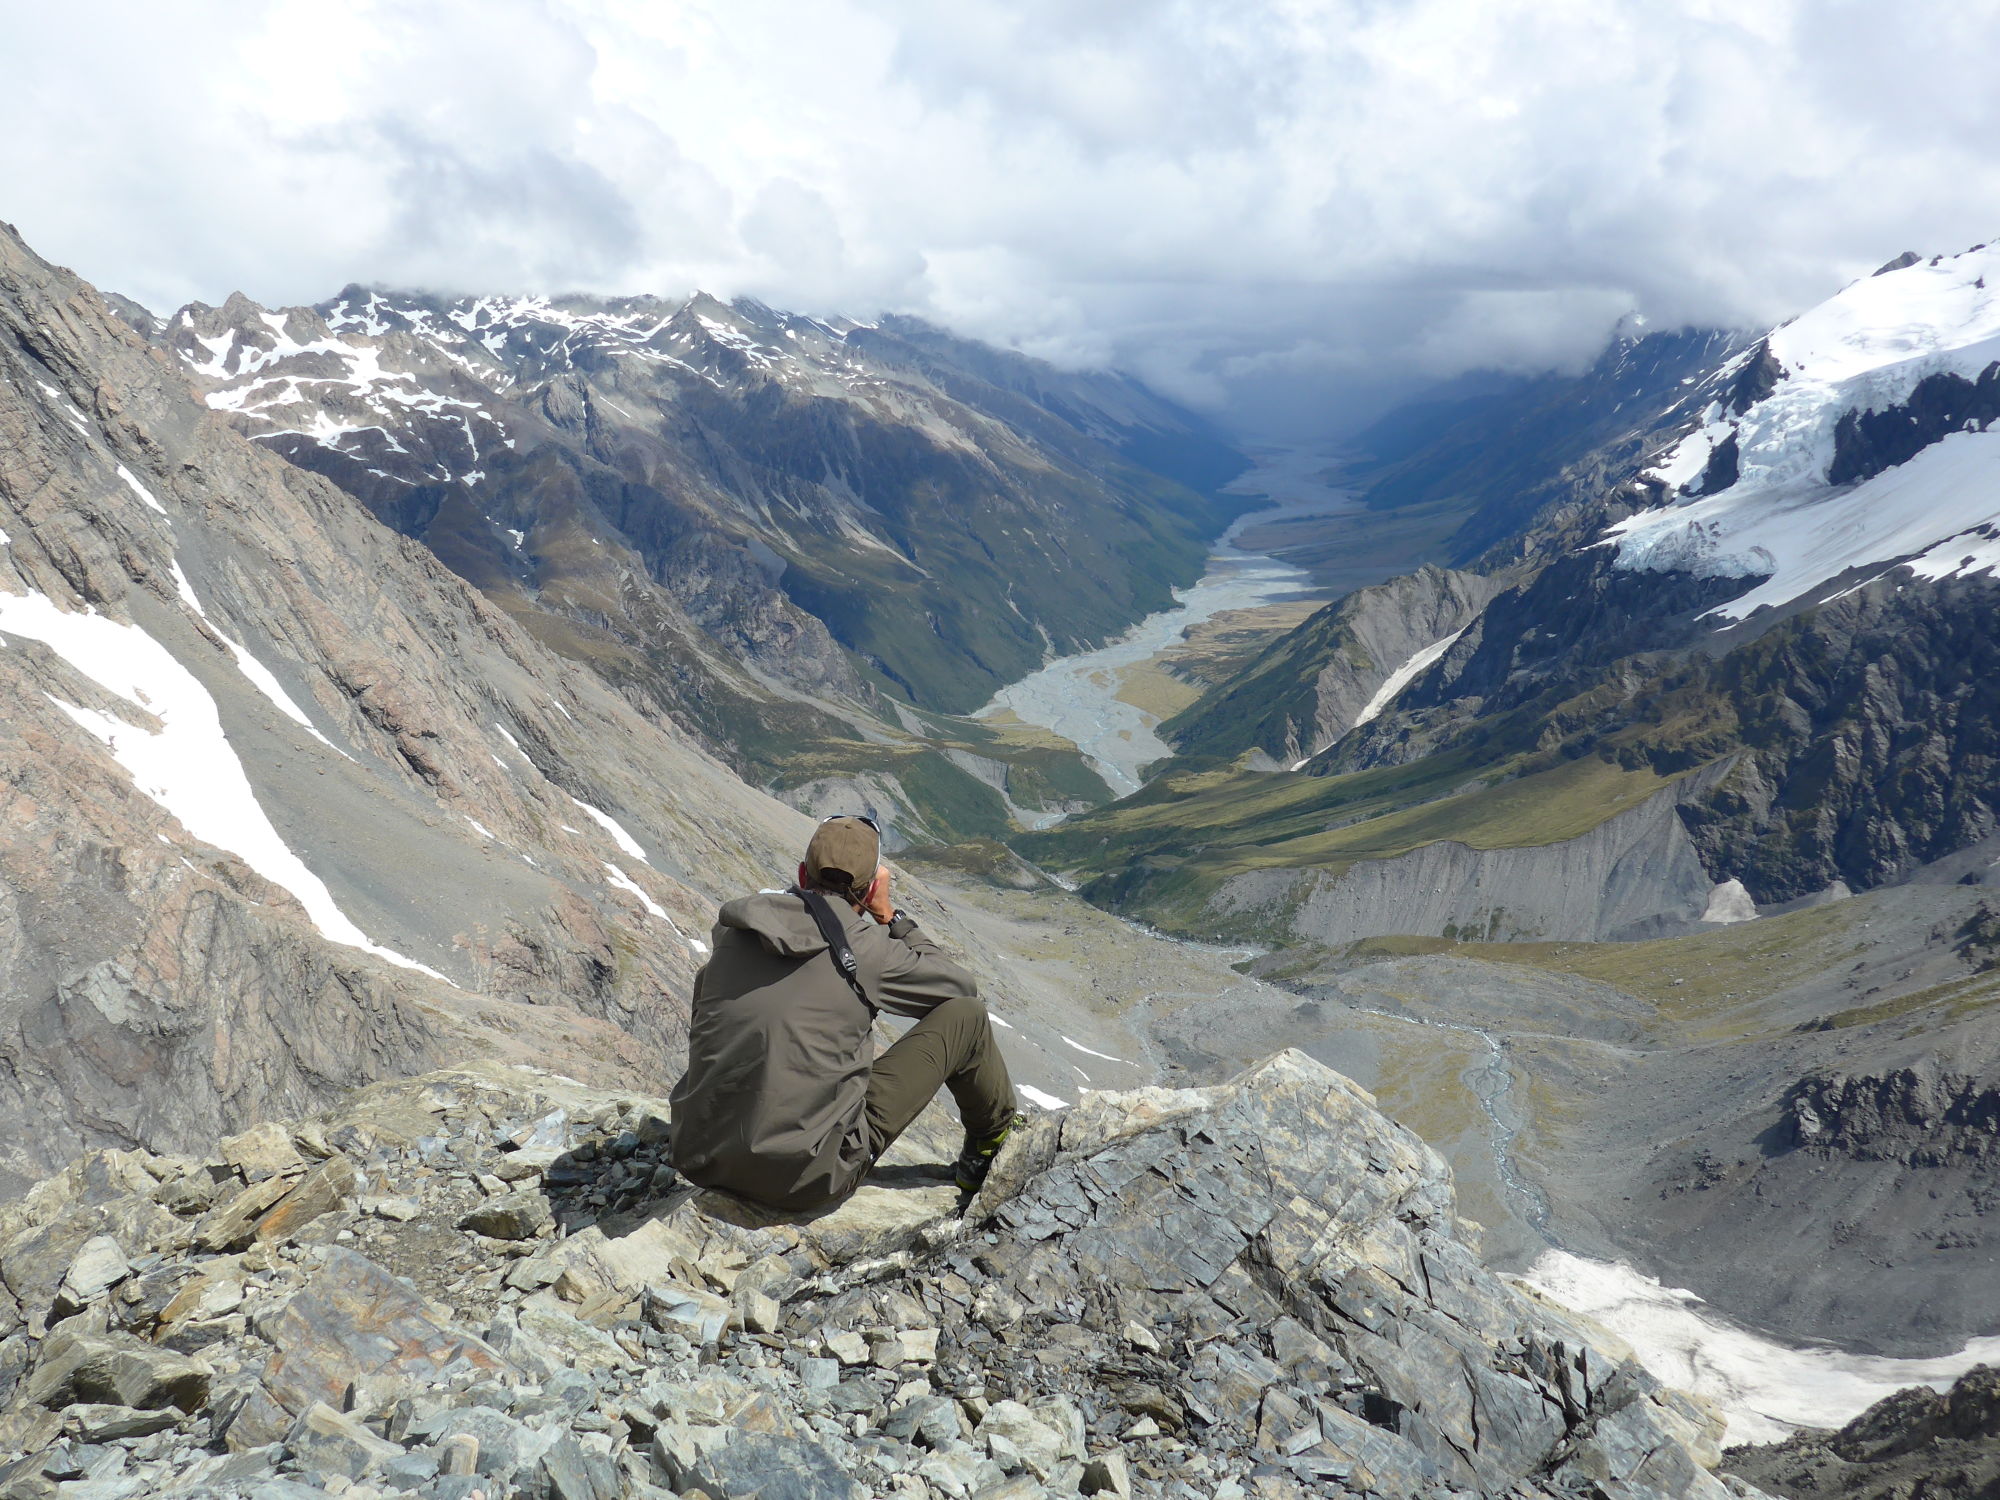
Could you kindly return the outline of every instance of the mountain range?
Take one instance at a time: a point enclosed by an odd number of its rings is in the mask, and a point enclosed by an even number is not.
[[[810,811],[866,806],[905,844],[1004,834],[1016,815],[1079,808],[1108,795],[1097,778],[1060,744],[964,717],[1045,658],[1100,643],[1192,581],[1233,506],[1211,493],[1245,461],[1205,423],[1120,375],[1074,373],[958,339],[910,318],[826,321],[718,299],[444,298],[351,288],[318,306],[266,310],[241,297],[133,322],[184,364],[208,404],[248,438],[339,484],[388,525],[418,541],[549,647],[594,669],[636,701],[687,725],[739,773]]]
[[[471,585],[424,545],[384,526],[328,479],[245,437],[191,385],[182,365],[76,277],[37,258],[10,231],[0,236],[0,545],[11,582],[0,594],[0,673],[7,674],[4,1000],[0,1000],[0,1185],[14,1191],[92,1146],[186,1150],[275,1113],[320,1107],[365,1083],[473,1056],[513,1057],[607,1081],[664,1085],[678,1069],[690,990],[719,900],[787,879],[812,825],[719,760],[700,724],[663,710],[665,672],[641,684],[537,640],[556,616]],[[911,876],[899,896],[964,957],[1013,1026],[1018,1077],[1046,1098],[1067,1098],[1086,1053],[1099,1081],[1132,1078],[1093,1012],[1017,959],[1018,949],[1046,947],[1042,919],[967,921]],[[720,663],[745,682],[777,682],[711,641],[688,664]]]
[[[340,1110],[371,1084],[474,1063],[510,1089],[592,1087],[635,1102],[672,1081],[716,903],[786,878],[816,814],[873,812],[900,854],[900,898],[980,975],[1029,1104],[1157,1135],[1190,1104],[1146,1085],[1213,1081],[1291,1047],[1355,1079],[1353,1129],[1378,1131],[1377,1101],[1451,1163],[1422,1174],[1433,1247],[1480,1296],[1460,1331],[1481,1348],[1530,1315],[1459,1264],[1458,1235],[1546,1289],[1555,1253],[1631,1265],[1768,1334],[1894,1356],[1947,1352],[2000,1326],[1992,1170],[2000,1144],[1993,656],[2000,398],[2000,250],[1898,260],[1777,330],[1630,332],[1580,375],[1463,384],[1383,419],[1342,469],[1354,506],[1288,523],[1275,548],[1331,597],[1296,626],[1244,625],[1157,728],[1174,753],[1120,801],[1070,742],[982,706],[1045,661],[1100,645],[1174,600],[1248,501],[1225,488],[1247,461],[1225,435],[1122,375],[1066,372],[898,317],[867,325],[715,300],[447,297],[352,287],[316,307],[192,306],[161,318],[41,260],[0,230],[0,669],[9,690],[0,866],[0,1193],[61,1210],[66,1258],[117,1203],[160,1234],[189,1180],[256,1197],[246,1128]],[[1043,1119],[1038,1157],[986,1206],[1011,1238],[980,1273],[1010,1280],[1065,1223],[1061,1297],[1092,1298],[1071,1180],[1108,1140]],[[1316,1333],[1400,1391],[1394,1346],[1455,1295],[1383,1251],[1332,1278]],[[53,1234],[35,1207],[0,1223],[0,1386],[47,1361]],[[1570,1393],[1562,1355],[1494,1367],[1595,1443],[1621,1402],[1671,1409],[1675,1465],[1713,1463],[1711,1433],[1644,1382]],[[1413,1376],[1407,1421],[1354,1386],[1349,1415],[1416,1444],[1408,1490],[1482,1473],[1495,1428],[1454,1457]],[[1279,1442],[1272,1385],[1202,1461],[1236,1463]],[[1217,1305],[1247,1319],[1269,1249],[1254,1231]],[[1090,1192],[1128,1236],[1145,1173]],[[1306,1447],[1376,1452],[1345,1417],[1322,1413]],[[1526,1445],[1513,1475],[1572,1474],[1571,1449]],[[1299,1096],[1351,1087],[1296,1057],[1277,1072]],[[414,1136],[364,1168],[406,1170],[428,1149]],[[368,1228],[360,1192],[313,1212]],[[709,1286],[741,1265],[673,1268]],[[1266,1338],[1233,1371],[1286,1357]]]

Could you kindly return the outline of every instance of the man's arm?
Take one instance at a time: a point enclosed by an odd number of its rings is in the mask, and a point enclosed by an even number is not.
[[[919,1018],[949,999],[977,997],[977,982],[966,970],[943,956],[938,947],[918,931],[913,917],[895,909],[890,892],[891,875],[886,865],[879,867],[863,909],[888,931],[891,954],[882,978],[878,1003],[897,1014]]]
[[[969,972],[944,956],[931,940],[920,932],[910,916],[898,913],[888,925],[890,957],[882,977],[878,1000],[883,1008],[904,1016],[920,1018],[939,1004],[951,999],[977,996],[977,982]]]

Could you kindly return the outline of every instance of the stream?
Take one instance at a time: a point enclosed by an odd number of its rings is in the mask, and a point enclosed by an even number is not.
[[[998,692],[974,717],[984,717],[1005,711],[1072,741],[1115,794],[1121,797],[1141,789],[1144,767],[1172,753],[1154,732],[1160,718],[1117,697],[1125,672],[1179,643],[1190,629],[1227,611],[1253,608],[1300,595],[1314,586],[1308,573],[1267,554],[1244,551],[1234,544],[1247,526],[1286,518],[1336,514],[1354,507],[1354,497],[1321,477],[1333,460],[1318,450],[1289,448],[1256,451],[1254,466],[1225,487],[1224,493],[1264,497],[1272,504],[1241,516],[1218,538],[1203,576],[1190,587],[1175,591],[1176,607],[1148,616],[1112,643],[1096,650],[1059,658]]]

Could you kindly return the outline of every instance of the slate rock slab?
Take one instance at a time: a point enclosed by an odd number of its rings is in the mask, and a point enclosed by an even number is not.
[[[207,1363],[151,1344],[123,1332],[86,1333],[63,1330],[50,1336],[26,1382],[25,1399],[55,1409],[81,1401],[150,1410],[171,1406],[188,1413],[199,1409],[206,1401],[214,1371]]]
[[[262,1385],[276,1403],[296,1416],[318,1401],[339,1409],[352,1386],[365,1386],[374,1394],[439,1385],[458,1372],[497,1376],[513,1367],[486,1342],[452,1326],[440,1309],[377,1264],[353,1250],[331,1249],[312,1281],[261,1328],[275,1349],[262,1375]]]

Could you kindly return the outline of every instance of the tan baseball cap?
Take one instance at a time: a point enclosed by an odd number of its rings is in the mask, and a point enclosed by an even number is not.
[[[810,841],[803,859],[809,883],[847,896],[857,902],[865,900],[880,863],[880,834],[872,819],[862,816],[833,816],[822,821]]]

